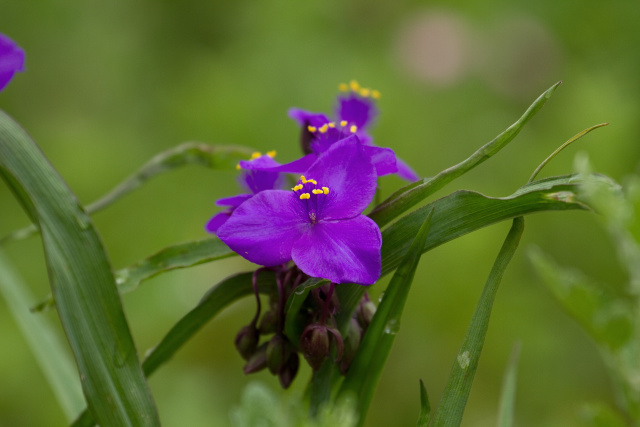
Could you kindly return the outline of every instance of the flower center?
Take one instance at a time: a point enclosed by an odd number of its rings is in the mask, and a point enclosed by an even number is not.
[[[297,185],[292,188],[292,189],[299,200],[304,211],[312,224],[319,220],[324,206],[328,200],[330,192],[328,187],[319,186],[317,182],[313,179],[308,179],[301,175]]]
[[[336,124],[335,122],[328,122],[323,125],[318,127],[314,126],[308,126],[307,129],[312,135],[311,149],[317,153],[322,153],[328,150],[332,144],[347,137],[352,134],[357,134],[358,128],[356,125],[345,120],[344,120]]]

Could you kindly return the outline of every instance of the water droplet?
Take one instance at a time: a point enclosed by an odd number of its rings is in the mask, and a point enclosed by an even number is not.
[[[379,296],[378,301],[380,303],[381,303],[384,297],[385,293],[385,291],[382,291]]]
[[[457,360],[461,368],[461,369],[465,370],[469,367],[470,363],[470,355],[469,351],[464,351],[464,352],[458,355]]]
[[[400,323],[398,319],[390,319],[385,326],[384,331],[384,333],[394,335],[399,331],[400,327]]]

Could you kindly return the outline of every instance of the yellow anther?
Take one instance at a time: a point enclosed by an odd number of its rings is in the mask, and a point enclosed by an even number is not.
[[[301,180],[303,184],[307,182],[307,181],[304,175],[301,175],[300,177],[300,181]]]
[[[241,170],[242,169],[240,164],[239,162],[236,166],[237,171],[238,170]]]
[[[319,131],[322,133],[326,133],[328,129],[328,124],[324,124],[323,126],[319,128]]]
[[[359,92],[361,96],[365,97],[369,97],[371,93],[371,90],[367,88],[361,88]]]
[[[330,128],[335,128],[335,123],[333,122],[329,122],[328,125]]]
[[[340,126],[343,127],[345,127],[348,123],[347,121],[343,120],[340,122]]]
[[[310,197],[310,194],[308,193],[304,193],[300,195],[300,199],[302,200],[311,198]]]
[[[344,83],[340,83],[338,87],[340,91],[346,92],[349,88],[349,86],[348,85]]]
[[[380,92],[377,90],[372,90],[371,93],[372,98],[377,99],[379,99],[381,96]]]
[[[355,80],[351,80],[349,84],[350,89],[353,91],[358,91],[360,87],[359,83]]]
[[[309,132],[316,132],[317,128],[313,126],[310,126],[310,124],[307,128]]]
[[[268,156],[272,158],[276,156],[277,153],[276,150],[271,150],[266,153]]]
[[[253,152],[251,156],[251,160],[261,157],[263,155],[259,152]]]
[[[299,184],[293,187],[293,191],[297,191],[302,189],[303,187],[303,185]]]
[[[322,190],[326,196],[329,192],[329,188],[327,187],[322,187]]]
[[[350,132],[352,133],[356,133],[357,131],[357,127],[356,125],[352,125],[350,128]]]
[[[312,193],[317,195],[318,194],[323,194],[323,191],[319,189],[314,189],[313,188]]]
[[[310,180],[307,180],[307,182],[310,182],[314,184],[314,185],[318,185],[317,184],[316,180],[312,179],[308,179]]]

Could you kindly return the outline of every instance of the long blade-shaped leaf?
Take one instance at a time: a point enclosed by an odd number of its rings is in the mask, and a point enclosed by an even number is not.
[[[411,207],[416,205],[447,184],[468,172],[494,155],[514,139],[527,122],[539,111],[562,82],[558,82],[538,97],[518,120],[491,141],[487,143],[462,162],[444,170],[432,178],[427,178],[415,182],[397,191],[378,206],[371,212],[370,217],[376,221],[381,228]]]
[[[517,342],[513,349],[512,354],[507,367],[503,381],[499,406],[497,427],[513,427],[514,423],[516,388],[517,368],[521,344]]]
[[[198,331],[228,305],[241,298],[253,293],[252,280],[252,273],[242,273],[225,279],[212,288],[202,299],[197,306],[176,323],[158,345],[149,351],[142,365],[144,372],[147,377],[153,374],[157,368],[166,362]],[[270,293],[275,287],[275,275],[271,272],[263,272],[258,277],[258,290],[263,293]],[[74,423],[71,427],[84,427],[93,426],[94,422],[89,413],[86,409]]]
[[[420,398],[421,408],[418,419],[417,423],[417,427],[423,427],[427,426],[430,417],[431,409],[429,400],[426,388],[423,381],[420,379]]]
[[[0,292],[6,301],[9,309],[19,327],[33,354],[49,383],[68,421],[73,420],[80,410],[84,408],[85,404],[80,383],[75,366],[71,357],[65,350],[60,339],[47,320],[41,316],[35,315],[28,310],[28,306],[33,301],[26,286],[8,263],[0,250]]]
[[[138,188],[148,180],[160,174],[181,166],[192,164],[196,164],[215,169],[232,169],[239,161],[247,158],[251,153],[250,149],[238,146],[213,146],[203,143],[187,142],[156,155],[138,170],[105,195],[85,207],[87,213],[92,214],[101,210]],[[10,241],[22,239],[35,234],[39,229],[33,224],[22,229],[17,230],[6,236],[0,238],[0,245]]]
[[[454,427],[460,425],[484,343],[493,304],[502,277],[518,246],[524,227],[524,220],[521,216],[514,219],[513,224],[493,266],[477,305],[462,345],[455,361],[447,384],[438,406],[428,425],[432,427]]]
[[[427,217],[418,232],[402,262],[398,268],[385,291],[384,296],[363,338],[355,358],[346,375],[338,395],[338,399],[346,394],[352,394],[357,396],[357,409],[359,416],[359,426],[363,423],[379,378],[400,326],[400,321],[406,300],[422,253],[421,249],[424,245],[430,228],[433,210]]]
[[[80,206],[76,198],[23,129],[4,113],[0,111],[0,173],[31,217],[40,226],[51,286],[59,316],[75,357],[85,396],[94,419],[102,426],[154,426],[159,424],[154,402],[145,380],[125,317],[107,256],[90,219]]]

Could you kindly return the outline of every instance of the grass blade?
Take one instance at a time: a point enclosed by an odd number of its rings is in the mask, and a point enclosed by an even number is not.
[[[86,405],[75,365],[59,338],[49,324],[43,317],[35,315],[28,310],[29,305],[33,299],[29,293],[26,286],[8,263],[0,250],[0,293],[4,298],[10,311],[46,378],[68,421],[72,421],[75,417]]]
[[[419,416],[417,423],[417,427],[426,427],[428,423],[430,417],[431,409],[429,400],[426,388],[423,381],[421,379],[419,383],[420,385],[420,396],[421,408]]]
[[[424,246],[431,224],[433,209],[423,223],[404,258],[390,282],[362,341],[353,362],[346,375],[338,394],[338,399],[346,395],[355,395],[357,399],[357,411],[359,415],[359,425],[363,424],[378,381],[396,335],[400,327],[400,321],[406,300],[422,253],[420,249]]]
[[[518,120],[491,141],[480,148],[469,157],[460,163],[444,170],[432,178],[427,178],[408,185],[393,194],[374,209],[369,216],[382,228],[392,220],[400,215],[452,181],[468,172],[494,155],[514,139],[523,127],[542,107],[562,82],[558,82],[538,97]]]
[[[489,275],[456,360],[454,364],[442,397],[436,410],[428,425],[432,427],[454,427],[460,425],[484,343],[493,304],[502,277],[518,246],[524,227],[524,217],[518,217],[513,220],[513,224],[507,236]]]
[[[141,369],[135,347],[126,321],[109,262],[98,236],[88,216],[81,208],[76,198],[23,129],[4,113],[0,111],[0,174],[14,192],[33,221],[40,226],[51,286],[59,316],[77,363],[85,397],[94,418],[101,426],[157,426],[159,422],[154,402]]]
[[[514,427],[515,402],[516,392],[517,366],[521,347],[520,343],[515,343],[510,360],[503,380],[499,407],[497,427]]]

